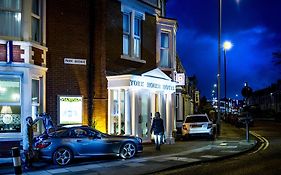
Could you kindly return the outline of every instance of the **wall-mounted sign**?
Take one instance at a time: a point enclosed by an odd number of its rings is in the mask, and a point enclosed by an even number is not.
[[[162,81],[154,81],[154,82],[146,80],[147,79],[139,80],[140,78],[138,80],[132,79],[130,81],[130,86],[135,87],[141,87],[150,89],[161,90],[175,91],[175,85],[169,82],[166,82],[166,83]],[[168,83],[170,84],[165,84]]]
[[[82,124],[82,97],[80,96],[60,96],[58,97],[59,107],[59,123],[62,124]]]
[[[87,63],[86,64],[86,59],[82,59],[68,58],[64,58],[64,64],[71,64],[82,65],[86,65]]]
[[[178,84],[179,85],[185,85],[185,74],[183,73],[177,73],[176,76],[176,81]]]

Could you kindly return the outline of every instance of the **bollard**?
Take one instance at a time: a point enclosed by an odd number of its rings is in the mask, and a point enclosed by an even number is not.
[[[20,151],[18,147],[13,147],[12,150],[13,163],[14,169],[15,174],[18,175],[22,174],[21,161],[20,155]]]

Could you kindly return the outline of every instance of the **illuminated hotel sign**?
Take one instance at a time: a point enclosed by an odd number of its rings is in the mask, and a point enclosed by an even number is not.
[[[81,124],[82,122],[82,97],[80,96],[72,97],[74,96],[60,96],[58,97],[59,103],[59,123],[62,124]]]
[[[169,90],[174,91],[175,89],[175,85],[164,84],[159,82],[155,83],[157,82],[142,81],[136,80],[130,80],[130,86],[139,87],[147,88],[152,89],[167,90]]]

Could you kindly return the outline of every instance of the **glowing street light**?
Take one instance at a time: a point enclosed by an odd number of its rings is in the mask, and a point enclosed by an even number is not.
[[[232,42],[228,41],[226,41],[223,43],[223,47],[224,51],[230,50],[231,49],[233,45]]]
[[[225,82],[224,80],[225,86],[225,98],[224,96],[225,100],[225,105],[224,103],[225,107],[225,116],[227,112],[226,113],[226,108],[227,104],[226,106],[227,98],[227,85],[226,81],[227,83],[226,79],[227,75],[226,77],[226,51],[230,50],[232,48],[233,44],[229,41],[225,41],[223,44],[224,56],[224,78]]]

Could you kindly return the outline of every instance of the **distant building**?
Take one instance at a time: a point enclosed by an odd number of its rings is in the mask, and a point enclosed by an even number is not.
[[[177,73],[176,77],[177,76],[176,80],[178,83],[178,85],[176,87],[176,123],[178,131],[180,131],[183,122],[186,116],[194,113],[194,99],[193,101],[194,94],[191,93],[194,92],[190,90],[191,88],[191,84],[189,80],[187,74],[186,76],[186,71],[183,66],[179,57],[177,57],[177,67],[176,69]]]
[[[253,92],[253,94],[249,99],[249,104],[252,105],[259,107],[262,111],[269,110],[279,113],[277,112],[281,112],[281,80],[278,80],[277,82],[266,88],[258,90]]]

